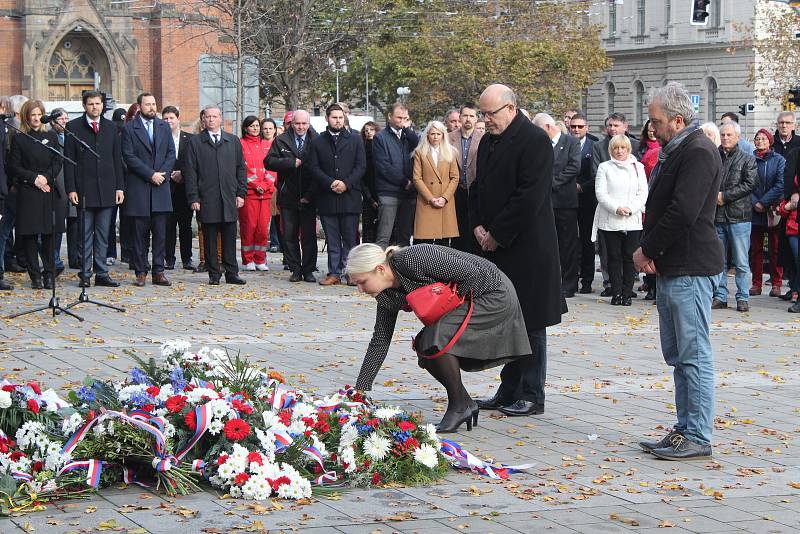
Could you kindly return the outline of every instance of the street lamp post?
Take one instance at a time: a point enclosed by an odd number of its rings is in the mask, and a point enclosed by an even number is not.
[[[399,97],[401,102],[405,104],[406,98],[411,92],[410,88],[406,86],[402,86],[404,87],[398,87],[396,91],[398,96]]]
[[[339,73],[342,72],[347,73],[347,67],[346,60],[342,59],[335,61],[329,58],[328,63],[331,67],[335,73],[336,77],[336,102],[340,102],[340,94]]]

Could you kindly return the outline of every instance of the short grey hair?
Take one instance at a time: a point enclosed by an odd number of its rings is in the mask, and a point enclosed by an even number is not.
[[[220,115],[224,114],[223,113],[222,108],[220,105],[216,104],[211,104],[204,106],[202,110],[204,116],[205,112],[213,109],[220,111]]]
[[[26,96],[17,94],[10,97],[9,96],[9,100],[11,105],[11,109],[15,114],[19,114],[22,107],[25,102],[29,100]]]
[[[791,117],[792,121],[796,121],[796,117],[794,112],[792,111],[783,111],[778,114],[776,118],[776,122],[781,120],[782,118],[787,117]]]
[[[692,106],[690,95],[684,86],[677,82],[669,82],[665,86],[653,88],[650,93],[650,99],[651,103],[656,103],[661,106],[668,118],[673,119],[678,115],[682,116],[685,124],[691,124],[695,118],[695,113]]]
[[[541,112],[543,113],[538,113],[534,116],[532,121],[535,125],[543,128],[546,124],[547,125],[554,127],[557,125],[554,119],[551,115]]]
[[[729,122],[724,122],[719,128],[720,132],[721,132],[725,129],[729,128],[733,128],[737,136],[741,136],[741,126],[737,123],[733,121],[727,121]]]
[[[458,114],[460,117],[460,110],[455,108],[451,108],[444,116],[444,120],[441,122],[446,123],[449,116],[453,114],[454,113]]]

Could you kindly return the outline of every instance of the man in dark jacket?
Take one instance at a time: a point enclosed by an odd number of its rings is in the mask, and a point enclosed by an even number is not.
[[[164,273],[166,221],[172,207],[169,177],[177,159],[170,129],[164,121],[156,117],[156,99],[151,93],[143,93],[136,99],[140,106],[140,115],[126,124],[121,136],[123,160],[127,168],[125,198],[122,214],[133,219],[133,263],[136,276],[134,285],[141,288],[145,285],[148,268],[147,257],[147,236],[152,233],[152,281],[154,285],[171,286]]]
[[[659,162],[652,172],[641,246],[634,253],[634,263],[638,271],[657,275],[657,302],[662,350],[666,363],[674,369],[675,399],[677,423],[662,440],[639,442],[642,448],[660,458],[671,460],[710,457],[714,421],[714,375],[713,352],[709,336],[712,294],[723,263],[722,247],[714,227],[715,202],[721,179],[721,159],[715,145],[693,124],[694,112],[688,91],[675,81],[654,91],[649,108],[649,117],[656,136],[662,146]]]
[[[543,413],[545,400],[546,354],[546,327],[560,323],[563,303],[556,231],[551,201],[553,154],[552,145],[547,135],[533,124],[517,109],[515,92],[503,85],[496,84],[488,87],[480,97],[480,109],[486,120],[487,131],[480,141],[477,157],[476,178],[469,191],[469,220],[476,238],[487,258],[496,264],[513,282],[523,313],[533,355],[506,364],[501,373],[502,383],[492,398],[478,403],[483,409],[498,409],[507,415],[516,416]]]
[[[280,211],[283,237],[283,249],[284,257],[291,271],[290,282],[316,282],[313,273],[316,269],[317,257],[316,222],[316,212],[311,189],[311,175],[307,163],[316,134],[310,128],[310,117],[304,109],[293,111],[291,127],[275,139],[264,162],[266,169],[278,172],[277,187],[277,205]]]
[[[723,163],[722,178],[719,189],[715,221],[716,229],[724,250],[731,250],[732,265],[736,271],[735,279],[737,288],[736,296],[737,311],[744,312],[749,311],[749,292],[751,273],[749,265],[749,253],[752,213],[751,196],[758,179],[756,157],[741,150],[739,143],[741,129],[736,122],[725,122],[720,128],[721,145],[719,150]],[[720,273],[712,304],[712,309],[727,308],[727,272],[724,268]]]
[[[64,165],[64,177],[67,194],[72,204],[79,207],[83,226],[83,235],[79,235],[82,245],[80,281],[81,287],[88,287],[94,269],[96,286],[116,287],[120,285],[108,275],[106,260],[113,207],[122,204],[124,197],[124,181],[122,161],[121,142],[117,126],[102,116],[103,98],[98,91],[86,91],[82,97],[85,114],[67,123],[67,129],[99,154],[99,158],[85,149],[71,136],[65,136],[65,156],[77,162],[76,166]]]
[[[320,281],[320,285],[334,285],[342,282],[346,259],[351,249],[358,244],[358,221],[362,206],[361,181],[366,165],[363,144],[359,136],[345,128],[345,112],[339,104],[331,104],[326,111],[328,127],[312,144],[309,166],[312,177],[312,188],[317,209],[324,229],[328,252],[328,270],[327,277]]]
[[[413,168],[411,156],[418,143],[418,137],[410,126],[409,112],[405,105],[399,102],[391,105],[387,120],[387,126],[373,138],[373,157],[375,172],[375,188],[378,195],[379,206],[376,244],[386,248],[392,240],[393,232],[396,237],[395,242],[402,246],[409,246],[413,228],[417,194],[412,181]]]
[[[581,165],[579,173],[576,179],[576,188],[578,192],[578,210],[579,246],[579,277],[581,282],[580,293],[591,293],[595,272],[595,245],[591,238],[594,216],[597,205],[597,201],[594,186],[594,176],[592,172],[592,154],[594,142],[588,135],[588,124],[586,116],[579,112],[571,117],[569,126],[571,135],[577,139],[580,145]]]
[[[238,211],[244,204],[247,192],[246,169],[241,143],[237,137],[222,130],[222,113],[218,106],[206,106],[203,117],[205,129],[189,140],[182,168],[182,174],[186,184],[187,200],[203,226],[205,255],[210,285],[220,285],[221,269],[218,261],[217,238],[221,235],[222,258],[226,283],[241,285],[246,283],[238,274],[238,261],[236,253],[236,244]]]
[[[7,149],[7,141],[6,126],[0,123],[0,222],[5,214],[5,202],[8,192],[8,178],[5,169],[5,161]],[[4,236],[0,236],[1,241],[0,244],[0,290],[7,291],[13,289],[13,286],[4,280],[3,258],[4,254],[5,242]],[[6,113],[7,110],[3,107],[0,107],[0,113]]]
[[[166,106],[162,111],[162,117],[170,127],[176,151],[176,162],[170,177],[170,184],[173,210],[170,214],[167,221],[165,252],[165,269],[169,270],[174,269],[176,261],[175,248],[179,236],[181,262],[184,270],[194,270],[195,266],[192,261],[192,220],[193,214],[186,197],[185,181],[182,174],[182,168],[187,145],[193,134],[180,130],[180,112],[176,106]]]

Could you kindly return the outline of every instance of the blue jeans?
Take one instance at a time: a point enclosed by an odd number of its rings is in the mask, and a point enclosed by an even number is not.
[[[358,244],[358,228],[359,214],[320,215],[320,219],[324,230],[328,251],[328,276],[335,276],[340,277],[343,275],[346,261],[351,249]]]
[[[749,288],[751,284],[751,273],[749,263],[749,254],[751,225],[749,221],[740,223],[716,224],[716,229],[726,255],[729,247],[731,251],[732,265],[736,270],[735,281],[737,289],[735,297],[737,301],[749,301]],[[728,292],[727,283],[727,268],[718,276],[717,287],[712,298],[727,303]]]
[[[677,423],[674,428],[692,441],[704,445],[711,443],[714,424],[714,368],[713,353],[709,335],[711,311],[711,300],[717,276],[659,276],[657,278],[657,307],[659,314],[660,336],[663,356],[667,364],[673,368]]]

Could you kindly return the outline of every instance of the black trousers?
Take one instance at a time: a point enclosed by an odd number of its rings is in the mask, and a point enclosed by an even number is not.
[[[570,293],[577,291],[578,273],[577,257],[579,244],[578,239],[578,234],[577,209],[554,209],[555,222],[558,240],[559,255],[561,268],[562,291]]]
[[[527,332],[532,351],[532,356],[520,358],[505,365],[501,372],[501,384],[497,394],[510,404],[517,400],[524,400],[533,402],[538,406],[544,407],[545,401],[545,393],[544,388],[545,384],[547,359],[546,328],[531,330]]]
[[[582,284],[591,285],[594,279],[595,273],[595,244],[591,238],[594,217],[596,206],[583,206],[578,208],[577,218],[578,220],[579,242],[579,277]]]
[[[377,228],[378,208],[373,207],[371,203],[368,205],[366,203],[362,204],[361,225],[361,243],[374,243],[377,237]]]
[[[310,206],[302,209],[293,209],[281,208],[281,229],[283,237],[283,253],[291,272],[298,272],[304,275],[312,273],[316,270],[317,258],[316,219],[316,210]]]
[[[133,264],[133,255],[134,257],[133,246],[134,222],[132,217],[125,216],[120,214],[119,235],[120,255],[121,261],[128,263]]]
[[[176,188],[177,193],[173,192],[172,198],[173,210],[169,215],[167,220],[166,231],[165,258],[168,264],[175,264],[176,260],[176,239],[179,238],[180,242],[180,254],[182,263],[189,263],[192,259],[192,229],[191,225],[192,221],[193,213],[185,197],[185,188],[180,189]]]
[[[217,280],[221,278],[221,267],[218,261],[217,240],[217,236],[221,235],[222,261],[226,276],[238,275],[238,261],[236,255],[236,248],[237,226],[237,222],[223,222],[221,223],[202,223],[202,229],[204,236],[205,261],[210,279]]]
[[[83,237],[80,232],[79,217],[68,217],[66,220],[66,230],[67,252],[68,264],[71,269],[80,269],[81,267],[80,246],[83,241]]]
[[[459,237],[452,239],[452,247],[458,250],[478,255],[480,255],[481,251],[470,227],[469,217],[468,194],[467,188],[460,185],[456,189],[454,197],[459,235]]]
[[[163,273],[165,257],[165,235],[168,212],[153,213],[150,217],[131,217],[133,224],[133,252],[132,259],[136,275],[146,274],[148,270],[148,238],[152,235],[152,270],[153,274]]]
[[[633,287],[635,275],[635,270],[632,256],[639,244],[641,231],[606,231],[600,230],[603,234],[606,246],[609,278],[614,295],[632,296],[633,292]]]
[[[107,247],[106,258],[117,258],[117,221],[119,209],[119,206],[115,205],[112,209],[109,225],[107,241]]]
[[[27,265],[27,270],[31,280],[41,279],[41,272],[39,264],[40,251],[39,238],[41,238],[41,251],[42,265],[45,276],[54,277],[55,273],[55,258],[53,252],[53,246],[54,234],[50,234],[18,236],[18,241],[22,244]]]

